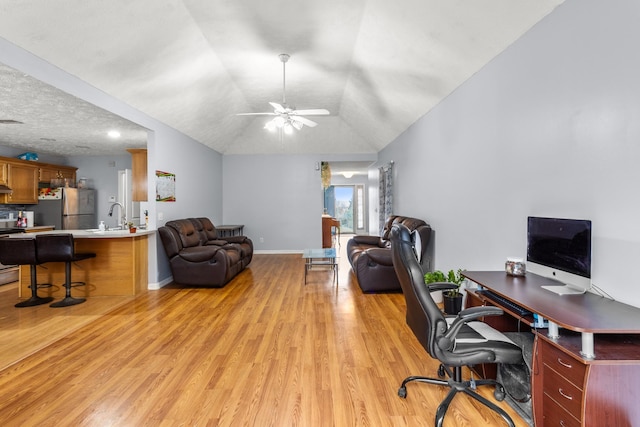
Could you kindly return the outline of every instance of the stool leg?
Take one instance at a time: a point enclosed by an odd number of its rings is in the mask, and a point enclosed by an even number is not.
[[[50,307],[58,308],[59,307],[65,307],[79,304],[84,302],[87,300],[84,298],[73,298],[71,295],[72,282],[71,279],[71,262],[65,262],[65,282],[66,293],[65,298],[61,300],[51,304]]]
[[[30,267],[30,272],[31,280],[30,284],[31,292],[31,297],[24,301],[15,304],[15,307],[21,308],[24,307],[30,307],[45,304],[51,302],[53,299],[53,297],[39,297],[37,294],[38,285],[37,283],[36,266],[32,264]]]

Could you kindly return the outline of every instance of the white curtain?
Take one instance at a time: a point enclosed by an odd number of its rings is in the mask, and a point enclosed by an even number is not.
[[[387,217],[393,213],[393,181],[392,177],[393,173],[393,161],[386,166],[379,168],[379,234],[382,235],[382,231],[387,218]]]

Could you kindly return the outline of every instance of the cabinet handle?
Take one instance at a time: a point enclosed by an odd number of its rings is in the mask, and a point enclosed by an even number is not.
[[[559,391],[560,395],[569,400],[573,400],[573,397],[564,393],[562,389],[561,388],[557,391]]]
[[[557,359],[558,363],[567,368],[572,368],[572,365],[569,363],[565,363],[567,362],[562,361],[562,359],[558,357]]]
[[[560,426],[562,427],[566,427],[565,422],[564,424],[564,420],[560,420]]]

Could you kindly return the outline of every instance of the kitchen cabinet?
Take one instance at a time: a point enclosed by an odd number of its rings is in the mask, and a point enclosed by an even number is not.
[[[126,149],[131,154],[132,158],[132,201],[147,201],[147,196],[148,192],[147,187],[147,149]]]
[[[0,184],[3,185],[7,185],[7,163],[3,161],[0,161]]]
[[[63,166],[48,164],[40,164],[39,171],[39,175],[38,182],[44,184],[49,184],[52,179],[59,178],[65,178],[75,183],[76,179],[76,172],[77,168],[68,166]]]
[[[0,198],[0,203],[11,204],[38,204],[38,166],[32,162],[12,161],[7,161],[6,166],[7,184],[13,191],[9,194],[2,194]]]

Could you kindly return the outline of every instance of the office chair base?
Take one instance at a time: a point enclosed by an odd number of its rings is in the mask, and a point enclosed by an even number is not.
[[[499,382],[489,379],[482,379],[470,381],[461,381],[438,379],[420,376],[409,376],[403,381],[398,391],[398,396],[405,399],[407,395],[406,384],[410,382],[418,382],[451,387],[446,397],[437,408],[435,422],[435,427],[442,427],[446,413],[452,400],[458,392],[463,392],[481,403],[501,416],[505,421],[509,427],[516,427],[509,415],[502,409],[474,391],[478,386],[491,385],[495,385],[494,396],[498,402],[505,399],[505,391],[503,386]],[[439,370],[439,376],[441,371]]]
[[[27,307],[31,307],[46,304],[52,301],[53,301],[53,297],[43,297],[33,296],[28,299],[24,301],[18,303],[13,306],[19,308]]]
[[[405,399],[407,395],[406,386],[409,382],[419,382],[437,385],[445,386],[449,386],[449,382],[447,380],[431,378],[427,377],[419,376],[412,376],[405,378],[400,387],[398,391],[398,396]]]
[[[65,297],[65,298],[61,300],[51,304],[50,307],[56,308],[63,307],[71,306],[75,305],[80,304],[86,301],[86,299],[85,298],[81,298]]]

